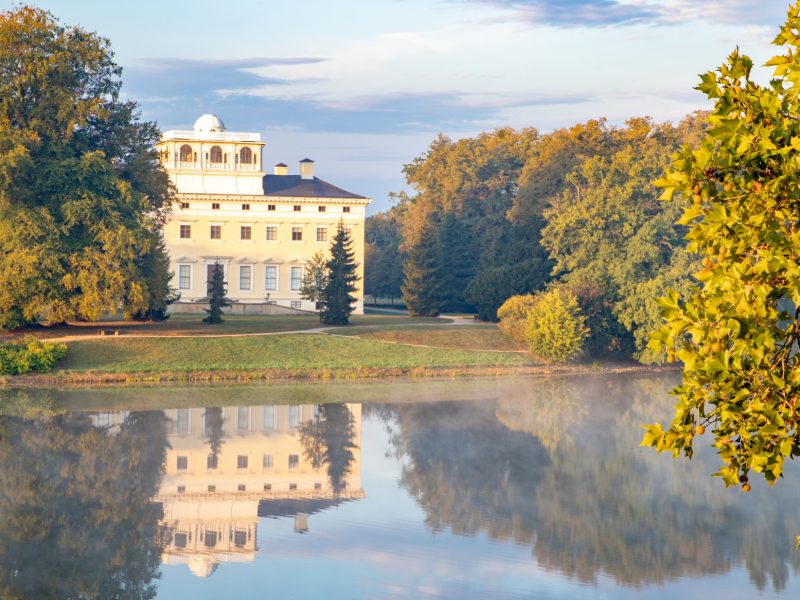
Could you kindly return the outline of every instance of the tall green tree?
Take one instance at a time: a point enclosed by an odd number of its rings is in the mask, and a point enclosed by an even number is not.
[[[650,425],[642,443],[663,451],[692,456],[694,438],[709,429],[723,464],[717,473],[728,486],[739,485],[749,492],[748,474],[754,470],[772,484],[782,475],[784,460],[800,455],[800,310],[800,191],[798,184],[800,141],[800,4],[794,3],[774,43],[786,50],[766,63],[775,68],[770,83],[762,86],[751,79],[752,60],[735,50],[718,70],[702,75],[698,89],[714,102],[709,131],[699,148],[683,147],[659,185],[664,188],[663,199],[682,208],[680,223],[688,226],[689,250],[703,257],[701,270],[695,273],[696,283],[685,302],[674,292],[661,299],[666,325],[653,336],[653,348],[664,349],[683,363],[683,383],[676,391],[678,398],[674,419],[665,431],[659,424]]]
[[[140,121],[137,104],[119,99],[121,69],[115,64],[108,40],[79,28],[64,26],[44,10],[23,6],[0,14],[0,328],[40,319],[56,323],[72,318],[95,319],[122,306],[128,316],[159,309],[163,299],[166,264],[156,235],[170,203],[171,189],[153,146],[160,136],[155,124]],[[151,272],[142,267],[148,254],[160,255],[149,261]]]
[[[402,211],[394,206],[391,210],[367,217],[365,224],[365,265],[364,288],[365,294],[372,296],[375,301],[379,298],[389,298],[391,303],[401,296],[401,288],[403,277],[403,255],[400,248],[401,242],[400,220]]]
[[[321,315],[323,323],[330,325],[345,325],[349,323],[349,317],[353,310],[356,299],[355,293],[357,289],[358,275],[356,271],[357,267],[352,241],[349,234],[340,220],[330,248],[331,259],[327,262],[328,278],[322,297],[325,304]]]
[[[224,279],[224,270],[222,265],[217,261],[214,265],[212,279],[209,285],[209,309],[204,309],[207,315],[203,320],[204,323],[211,324],[219,324],[225,321],[222,317],[224,308],[232,306],[226,296],[226,283]]]
[[[436,234],[433,225],[429,224],[423,227],[418,241],[408,249],[404,269],[404,282],[402,288],[403,300],[407,307],[410,316],[437,317],[445,303],[444,280],[445,260],[440,240]]]
[[[319,251],[313,255],[305,264],[300,293],[301,298],[307,299],[317,304],[322,301],[324,292],[328,282],[328,271],[327,260],[323,252]]]

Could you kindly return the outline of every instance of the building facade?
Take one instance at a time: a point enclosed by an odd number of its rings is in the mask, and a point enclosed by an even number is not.
[[[314,176],[314,162],[308,158],[299,162],[299,174],[290,174],[287,165],[278,162],[271,174],[266,173],[263,165],[265,145],[257,132],[229,132],[215,115],[200,116],[192,130],[165,131],[157,147],[161,161],[177,190],[175,207],[163,229],[174,275],[173,286],[182,296],[172,309],[178,312],[201,312],[215,264],[222,266],[227,287],[227,296],[234,301],[231,312],[246,314],[286,313],[296,310],[316,310],[314,303],[299,297],[304,267],[309,258],[319,251],[327,253],[340,221],[350,234],[360,275],[354,313],[363,314],[364,213],[371,199],[348,192]]]

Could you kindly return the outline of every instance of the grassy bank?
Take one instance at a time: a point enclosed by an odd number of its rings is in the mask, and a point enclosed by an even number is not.
[[[355,336],[364,339],[411,345],[429,346],[433,347],[512,352],[525,350],[501,333],[495,324],[471,325],[467,327],[458,327],[423,324],[411,327],[398,326],[389,328],[352,327],[337,333],[350,336]]]

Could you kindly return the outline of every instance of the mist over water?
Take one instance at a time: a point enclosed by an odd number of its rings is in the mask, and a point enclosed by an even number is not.
[[[712,475],[720,463],[712,448],[697,446],[694,460],[675,460],[639,446],[642,424],[671,418],[674,376],[600,375],[543,379],[488,379],[188,388],[0,391],[0,595],[4,598],[154,598],[270,597],[619,598],[796,597],[800,589],[795,538],[800,532],[800,474],[793,464],[773,489],[757,480],[750,495],[726,487]]]

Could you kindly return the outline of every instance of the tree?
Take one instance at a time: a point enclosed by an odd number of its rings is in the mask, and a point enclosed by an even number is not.
[[[423,228],[419,241],[408,249],[404,269],[404,282],[402,288],[403,300],[407,307],[410,316],[434,317],[438,316],[445,302],[443,284],[443,274],[445,267],[444,258],[439,239],[435,235],[433,226],[429,224]]]
[[[301,298],[309,300],[318,305],[322,300],[324,291],[328,282],[328,270],[327,261],[322,250],[312,256],[305,264],[304,271],[300,293]]]
[[[315,418],[302,424],[300,430],[300,438],[306,457],[311,461],[313,469],[320,468],[323,464],[327,466],[328,479],[335,497],[339,496],[347,487],[347,479],[351,472],[351,468],[354,457],[353,451],[359,447],[354,442],[356,433],[355,418],[347,405],[338,403],[319,404]]]
[[[400,225],[401,211],[397,206],[388,211],[367,217],[365,224],[365,271],[364,282],[365,294],[371,295],[377,304],[378,297],[384,298],[388,297],[393,305],[395,298],[400,296],[403,276],[403,255],[400,249],[401,241]]]
[[[342,221],[340,221],[330,249],[331,257],[327,263],[328,277],[322,298],[325,305],[321,314],[322,322],[328,325],[345,325],[349,323],[349,317],[353,310],[356,299],[354,294],[357,289],[358,276],[356,271],[357,265],[355,261],[351,238],[344,226]]]
[[[752,61],[736,49],[718,70],[702,75],[698,89],[716,104],[708,120],[711,126],[699,149],[684,148],[675,155],[672,166],[658,183],[664,188],[663,199],[683,208],[680,223],[688,226],[689,250],[703,256],[702,269],[693,276],[698,282],[684,301],[674,291],[661,300],[666,323],[652,338],[653,349],[666,349],[670,359],[683,362],[683,384],[675,390],[678,400],[674,418],[667,431],[658,424],[648,426],[642,445],[692,457],[694,438],[709,429],[723,464],[717,473],[727,486],[738,485],[749,492],[748,472],[757,472],[772,484],[782,475],[784,459],[800,456],[800,355],[797,351],[800,335],[800,195],[796,166],[800,161],[800,113],[798,107],[800,68],[800,4],[794,4],[774,43],[788,50],[766,63],[774,68],[773,80],[765,87],[750,80]]]
[[[154,146],[160,135],[154,123],[140,122],[137,104],[119,99],[121,69],[114,63],[108,40],[76,27],[61,26],[47,11],[25,6],[0,14],[0,157],[0,297],[0,327],[10,327],[40,319],[56,323],[72,318],[94,319],[121,308],[129,316],[159,309],[166,290],[159,282],[164,274],[162,256],[150,262],[159,268],[148,273],[142,262],[148,254],[163,255],[156,236],[170,203],[171,190],[166,173],[160,166]]]
[[[577,299],[568,289],[557,286],[545,292],[538,293],[527,302],[523,301],[527,306],[527,314],[524,326],[524,333],[521,337],[526,341],[533,355],[548,362],[562,363],[575,359],[583,352],[584,342],[588,335],[585,316],[581,314]]]
[[[224,322],[222,316],[223,312],[223,308],[231,306],[229,300],[226,296],[226,283],[224,280],[224,270],[221,264],[217,261],[214,265],[212,279],[209,288],[209,309],[204,309],[207,315],[203,320],[204,323],[211,324],[218,324]]]

